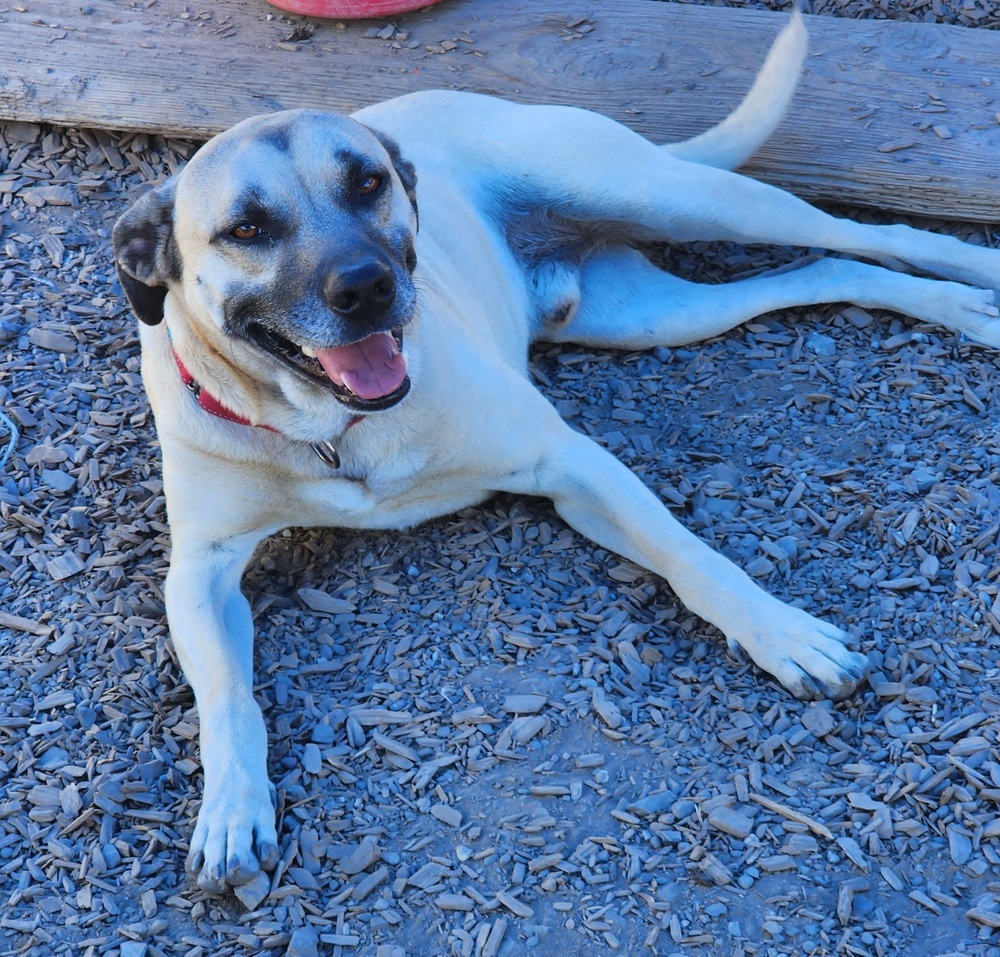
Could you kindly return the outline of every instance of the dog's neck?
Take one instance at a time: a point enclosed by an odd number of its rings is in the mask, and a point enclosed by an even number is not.
[[[171,345],[173,355],[183,384],[193,395],[199,407],[207,413],[232,423],[253,428],[262,428],[272,432],[279,431],[268,424],[255,424],[245,417],[230,409],[200,385],[188,369],[175,348]],[[334,443],[328,440],[309,443],[315,454],[331,469],[338,469],[340,465],[340,458]],[[344,431],[359,423],[364,416],[355,415],[349,421]]]

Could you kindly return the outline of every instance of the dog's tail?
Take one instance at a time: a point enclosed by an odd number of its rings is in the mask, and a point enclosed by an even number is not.
[[[664,150],[677,158],[731,171],[742,165],[768,140],[785,115],[797,85],[807,51],[808,34],[797,3],[790,21],[777,36],[751,89],[733,113],[716,126],[689,140],[662,146]]]

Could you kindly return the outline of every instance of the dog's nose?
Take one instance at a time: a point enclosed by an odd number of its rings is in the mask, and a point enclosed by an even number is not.
[[[329,271],[324,286],[325,299],[332,309],[346,318],[357,319],[368,319],[382,315],[394,301],[396,294],[396,286],[392,272],[388,265],[377,259],[369,258],[342,268]]]

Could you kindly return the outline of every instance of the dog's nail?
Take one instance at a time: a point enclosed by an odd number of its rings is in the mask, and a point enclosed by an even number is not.
[[[810,676],[804,675],[793,690],[796,697],[802,700],[815,700],[819,698],[828,697],[829,695],[823,691],[814,679]]]
[[[226,877],[227,881],[230,885],[237,886],[245,884],[253,880],[260,870],[256,861],[244,861],[237,858],[230,858],[227,864],[227,870]]]
[[[222,894],[226,889],[225,883],[222,879],[219,873],[202,871],[198,876],[197,883],[200,889],[209,894],[214,895]]]
[[[258,852],[260,860],[260,866],[265,870],[273,870],[277,865],[280,855],[280,850],[276,844],[270,841],[265,841],[258,844]]]

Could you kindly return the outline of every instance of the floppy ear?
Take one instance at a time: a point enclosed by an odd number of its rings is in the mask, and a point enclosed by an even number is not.
[[[162,184],[147,192],[116,222],[113,232],[113,243],[117,273],[124,292],[133,310],[141,321],[154,326],[162,320],[167,281],[180,279],[181,263],[173,232],[173,220],[175,181],[169,178]]]
[[[418,213],[416,194],[416,188],[417,178],[415,168],[412,163],[403,158],[398,145],[393,138],[379,131],[368,127],[385,148],[392,162],[394,168],[402,184],[413,209],[415,217],[419,218]]]

